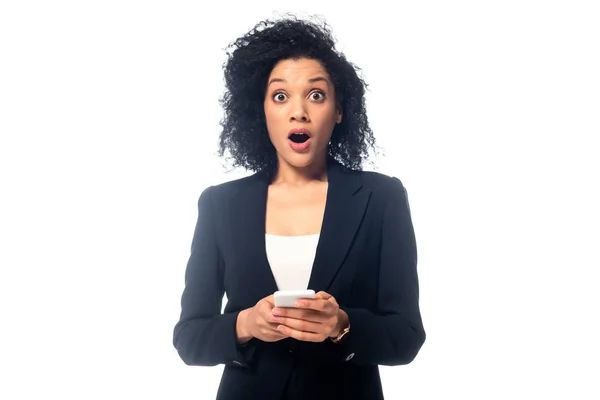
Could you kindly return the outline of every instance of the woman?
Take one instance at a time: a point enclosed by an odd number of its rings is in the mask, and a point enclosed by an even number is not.
[[[220,140],[220,155],[228,154],[234,165],[253,171],[254,175],[207,188],[199,198],[199,214],[186,271],[180,319],[174,330],[174,345],[185,364],[207,366],[225,364],[217,399],[259,399],[383,399],[378,365],[406,365],[414,359],[426,339],[419,308],[416,244],[406,192],[399,179],[360,170],[374,139],[368,124],[364,102],[365,85],[345,57],[334,50],[334,41],[327,27],[294,18],[263,22],[234,43],[225,66],[226,92],[222,102],[225,112]],[[273,294],[276,290],[307,289],[318,291],[315,299],[302,301],[293,308],[274,307]],[[224,293],[229,301],[221,314]]]

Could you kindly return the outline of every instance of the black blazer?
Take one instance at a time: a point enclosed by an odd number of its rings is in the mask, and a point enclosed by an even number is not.
[[[383,398],[378,365],[401,365],[410,363],[418,353],[426,338],[420,312],[416,244],[406,191],[399,180],[378,173],[351,171],[332,161],[328,168],[329,185],[323,224],[308,288],[331,293],[349,317],[351,330],[340,345],[331,342],[311,343],[288,339],[269,344],[254,338],[243,347],[236,344],[235,325],[239,311],[254,306],[259,300],[278,290],[265,252],[265,229],[266,199],[269,180],[267,174],[260,172],[251,176],[207,188],[201,195],[198,202],[199,214],[185,275],[185,287],[182,295],[180,319],[174,329],[174,345],[183,361],[189,365],[204,366],[225,365],[217,397],[223,400],[258,399],[262,400],[303,399],[317,400],[352,399],[374,400]],[[222,300],[225,293],[228,301],[222,314]]]

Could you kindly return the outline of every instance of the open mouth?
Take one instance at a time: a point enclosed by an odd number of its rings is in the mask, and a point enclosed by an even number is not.
[[[306,142],[310,137],[308,134],[304,133],[294,133],[290,135],[289,138],[292,142],[301,144],[302,143]]]

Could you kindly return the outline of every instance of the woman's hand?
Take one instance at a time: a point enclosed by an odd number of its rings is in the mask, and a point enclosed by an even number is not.
[[[273,294],[260,300],[254,307],[243,310],[239,313],[236,325],[236,330],[238,342],[242,344],[247,342],[253,338],[259,339],[265,342],[275,342],[289,337],[277,329],[278,323],[274,319],[272,313],[274,306]]]
[[[336,337],[341,330],[348,324],[348,317],[346,313],[340,309],[338,304],[334,297],[325,292],[319,292],[314,299],[303,299],[298,301],[294,308],[272,308],[273,321],[280,325],[276,328],[287,337],[291,337],[302,341],[321,342],[330,337]]]

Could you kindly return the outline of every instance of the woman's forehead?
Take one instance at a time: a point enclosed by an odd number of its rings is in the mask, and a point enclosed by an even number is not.
[[[279,61],[273,68],[270,74],[269,81],[273,79],[281,80],[314,79],[321,77],[329,80],[329,73],[318,60],[304,58],[299,59],[288,59]]]

